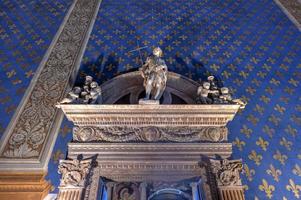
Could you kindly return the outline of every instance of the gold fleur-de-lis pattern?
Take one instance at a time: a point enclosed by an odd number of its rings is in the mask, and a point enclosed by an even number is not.
[[[272,0],[232,0],[224,1],[192,0],[188,1],[166,0],[162,1],[158,0],[149,1],[143,0],[103,0],[82,61],[78,76],[77,83],[81,82],[84,75],[92,75],[100,84],[120,74],[138,69],[141,64],[141,59],[138,51],[130,52],[138,47],[148,46],[140,51],[141,56],[144,60],[154,46],[161,46],[169,70],[181,74],[197,81],[214,74],[221,83],[229,87],[234,97],[240,97],[248,103],[244,111],[239,113],[229,125],[229,141],[233,143],[234,158],[243,158],[244,165],[243,185],[247,185],[246,199],[254,199],[254,193],[258,199],[267,199],[272,195],[271,199],[298,199],[297,194],[301,194],[297,186],[301,184],[300,176],[301,156],[300,144],[301,112],[301,33]],[[21,99],[43,55],[61,22],[71,0],[12,1],[4,0],[0,2],[0,36],[1,43],[0,54],[1,75],[0,84],[0,134],[4,131],[13,113]],[[56,187],[59,179],[56,160],[66,154],[66,143],[71,140],[71,124],[63,122],[49,165],[49,178]]]
[[[1,137],[21,100],[44,55],[60,25],[68,8],[71,4],[73,0],[58,0],[54,1],[44,0],[34,0],[28,1],[12,0],[0,0],[0,7],[0,65],[1,69],[0,86],[0,137]]]

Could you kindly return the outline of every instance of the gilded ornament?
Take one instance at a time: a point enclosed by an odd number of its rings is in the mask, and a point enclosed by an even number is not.
[[[256,151],[252,150],[248,157],[249,159],[254,161],[257,166],[258,164],[258,167],[261,163],[262,157],[262,155],[256,153]]]
[[[277,169],[271,164],[270,163],[270,168],[266,170],[266,173],[274,177],[272,178],[277,182],[279,182],[280,178],[279,180],[279,176],[282,174],[281,170]]]
[[[294,184],[296,183],[291,179],[289,179],[289,185],[286,185],[286,189],[289,191],[293,192],[294,196],[299,199],[300,198],[301,186],[301,185]]]
[[[279,161],[282,165],[284,165],[286,160],[287,160],[288,157],[284,154],[280,154],[282,153],[278,150],[277,149],[276,154],[273,155],[273,157],[274,159]]]
[[[260,146],[265,152],[267,149],[268,144],[269,146],[269,142],[264,140],[262,137],[258,137],[260,138],[256,141],[256,145]]]
[[[273,185],[269,185],[267,181],[264,179],[262,179],[262,183],[263,184],[259,185],[259,188],[260,190],[265,192],[267,197],[270,199],[273,197],[273,192],[275,191],[275,187]]]
[[[255,175],[255,170],[254,169],[250,169],[247,164],[242,165],[244,166],[244,168],[243,172],[246,176],[249,181],[252,181],[253,179],[253,175]]]
[[[294,169],[292,171],[295,175],[300,176],[301,176],[301,167],[297,164],[295,164]]]

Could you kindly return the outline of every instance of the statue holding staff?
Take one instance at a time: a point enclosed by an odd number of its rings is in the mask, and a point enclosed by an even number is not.
[[[148,57],[144,65],[139,69],[141,72],[141,74],[144,79],[144,85],[146,93],[144,100],[150,100],[148,99],[159,100],[161,97],[165,89],[167,80],[167,73],[168,69],[167,66],[162,58],[162,52],[161,48],[157,47],[153,50],[153,53],[152,55]]]

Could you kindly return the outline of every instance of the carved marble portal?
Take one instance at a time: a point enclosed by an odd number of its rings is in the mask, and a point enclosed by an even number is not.
[[[101,85],[102,104],[59,104],[66,117],[74,123],[73,134],[73,141],[68,144],[68,160],[62,161],[59,170],[62,174],[59,199],[73,199],[80,198],[89,200],[105,198],[111,200],[147,200],[172,199],[195,200],[202,199],[243,200],[244,196],[239,175],[241,168],[241,160],[228,160],[232,153],[232,144],[228,142],[228,134],[227,123],[231,121],[242,105],[237,104],[196,104],[198,85],[200,84],[179,75],[169,72],[165,92],[160,100],[161,104],[138,104],[138,100],[144,96],[143,80],[137,71],[119,76]]]

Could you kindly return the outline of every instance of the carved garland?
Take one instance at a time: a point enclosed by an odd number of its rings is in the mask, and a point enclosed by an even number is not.
[[[180,127],[167,127],[163,128],[153,127],[75,127],[73,130],[73,138],[75,141],[86,142],[96,141],[117,142],[164,142],[168,141],[177,142],[190,142],[209,141],[216,142],[221,141],[225,141],[227,138],[228,129],[225,127],[204,127],[200,128]]]
[[[1,154],[2,157],[18,158],[38,158],[44,144],[53,122],[56,117],[56,113],[55,104],[60,100],[63,95],[68,83],[69,77],[73,69],[83,42],[85,39],[87,30],[92,20],[98,0],[78,0],[74,8],[51,53],[35,84],[31,93],[21,113],[17,119],[17,124],[13,129],[7,144]]]

